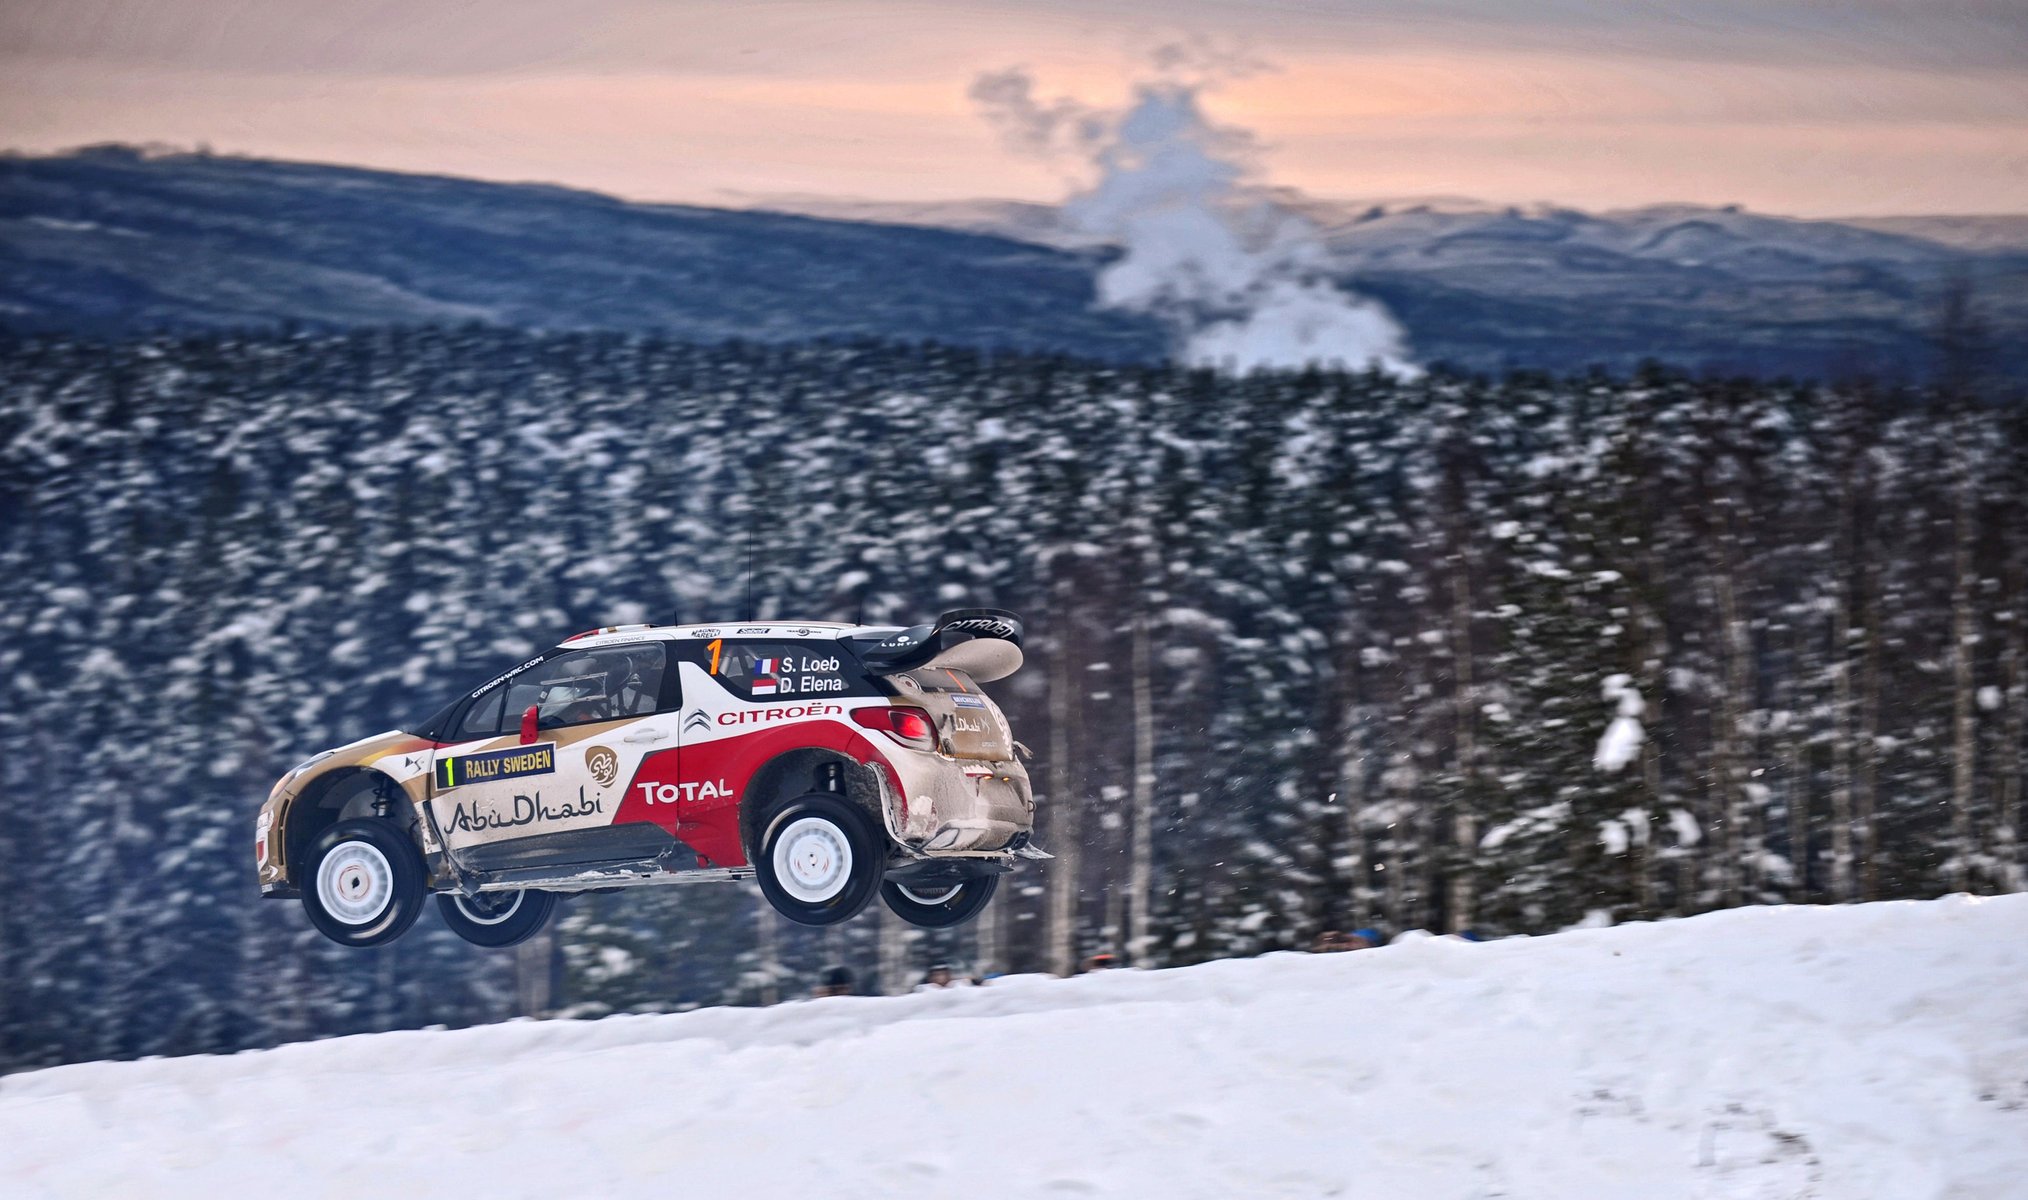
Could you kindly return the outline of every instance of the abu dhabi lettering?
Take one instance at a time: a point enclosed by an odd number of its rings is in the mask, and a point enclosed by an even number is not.
[[[539,792],[532,795],[517,795],[504,807],[484,808],[481,801],[457,804],[448,824],[449,829],[470,832],[515,828],[541,822],[566,820],[599,814],[603,811],[600,797],[587,796],[581,787],[577,799],[553,804],[543,800]]]

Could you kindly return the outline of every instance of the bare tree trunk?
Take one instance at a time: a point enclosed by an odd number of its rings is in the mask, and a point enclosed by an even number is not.
[[[883,904],[878,936],[878,983],[879,995],[895,995],[905,993],[910,989],[912,975],[909,962],[909,946],[911,939],[911,927]]]
[[[1850,552],[1852,541],[1844,528],[1852,520],[1848,510],[1841,521],[1838,590],[1831,612],[1830,649],[1833,691],[1831,748],[1832,752],[1831,809],[1832,855],[1829,894],[1834,903],[1848,903],[1856,899],[1853,855],[1854,783],[1852,666],[1850,660],[1852,586],[1848,573],[1857,569]]]
[[[1973,817],[1976,743],[1976,718],[1972,656],[1976,639],[1976,615],[1972,598],[1975,584],[1973,559],[1974,507],[1973,471],[1962,431],[1966,423],[1962,415],[1957,422],[1960,432],[1958,451],[1953,545],[1952,614],[1953,744],[1951,801],[1951,833],[1953,866],[1950,875],[1952,889],[1969,892],[1973,883],[1974,836]]]
[[[1719,697],[1713,707],[1712,787],[1718,792],[1713,807],[1723,827],[1720,841],[1719,888],[1721,907],[1735,907],[1742,903],[1746,885],[1745,856],[1746,794],[1739,767],[1738,742],[1742,725],[1738,661],[1745,653],[1743,622],[1739,619],[1730,552],[1721,551],[1721,562],[1712,579],[1721,634],[1722,678]]]
[[[1364,734],[1360,718],[1360,707],[1356,693],[1346,708],[1339,740],[1336,796],[1345,831],[1343,853],[1339,859],[1347,881],[1347,924],[1353,927],[1365,926],[1371,919],[1371,895],[1368,883],[1368,865],[1365,851],[1364,808],[1366,781]]]
[[[1452,540],[1451,639],[1454,674],[1453,709],[1455,752],[1459,779],[1450,835],[1457,855],[1448,882],[1448,931],[1456,932],[1471,928],[1475,914],[1475,874],[1472,867],[1477,840],[1478,760],[1476,741],[1477,702],[1474,681],[1471,576],[1461,519],[1453,524]]]
[[[1879,756],[1878,741],[1882,708],[1882,679],[1879,625],[1883,617],[1879,595],[1877,568],[1868,566],[1861,577],[1869,582],[1862,610],[1865,614],[1863,647],[1861,656],[1862,690],[1857,742],[1859,763],[1856,784],[1857,849],[1859,856],[1861,899],[1869,902],[1880,897],[1878,855],[1877,797]]]
[[[1150,633],[1145,615],[1137,612],[1131,630],[1132,705],[1134,725],[1134,769],[1131,791],[1130,879],[1127,893],[1129,908],[1126,949],[1130,963],[1145,966],[1152,943],[1150,920],[1152,900],[1152,827],[1155,815],[1155,741]]]
[[[1854,730],[1854,696],[1852,692],[1852,611],[1860,566],[1860,519],[1856,494],[1860,481],[1850,458],[1839,472],[1839,500],[1837,506],[1837,548],[1831,570],[1838,593],[1831,603],[1831,900],[1837,904],[1850,904],[1858,899],[1858,877],[1854,871],[1854,796],[1858,758],[1851,748],[1859,733]]]
[[[1056,585],[1056,617],[1060,625],[1049,674],[1050,756],[1049,768],[1050,841],[1047,847],[1056,857],[1049,870],[1048,968],[1060,975],[1073,974],[1078,964],[1077,920],[1081,888],[1082,838],[1080,803],[1072,795],[1072,727],[1076,710],[1073,689],[1076,683],[1071,661],[1071,588],[1066,578]]]
[[[780,963],[777,944],[778,916],[771,904],[762,899],[756,905],[756,935],[758,968],[763,978],[759,991],[759,999],[763,1005],[772,1005],[779,1002]]]
[[[1794,722],[1782,736],[1779,777],[1782,784],[1788,821],[1789,856],[1792,878],[1788,896],[1792,903],[1807,903],[1809,895],[1812,833],[1811,773],[1808,769],[1808,732],[1801,722]],[[1791,672],[1779,693],[1784,711],[1794,711],[1800,683],[1798,676],[1804,656],[1804,631],[1799,624],[1791,627],[1784,640],[1790,651]]]
[[[2022,756],[2024,731],[2022,663],[2023,659],[2023,615],[2016,609],[2008,613],[2002,656],[2003,741],[1996,766],[1998,779],[1994,823],[1993,851],[2005,874],[2001,885],[2010,892],[2028,888],[2020,846],[2020,824],[2022,793]],[[2009,564],[2009,585],[2003,593],[2020,601],[2024,582],[2018,561]]]
[[[518,946],[515,951],[516,1007],[518,1015],[534,1017],[547,1016],[552,1005],[552,976],[555,939],[553,928],[546,928]]]
[[[973,968],[981,976],[997,973],[1005,969],[1003,958],[1003,919],[1013,898],[1004,896],[988,906],[974,924],[975,946]]]

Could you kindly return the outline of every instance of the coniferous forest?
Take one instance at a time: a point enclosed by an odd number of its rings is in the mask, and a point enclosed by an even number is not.
[[[1962,372],[1903,388],[1643,376],[1485,379],[1312,372],[1245,376],[901,345],[697,346],[646,335],[540,334],[469,328],[0,344],[0,787],[0,1070],[91,1058],[218,1051],[377,1029],[773,1001],[803,995],[824,966],[850,964],[869,988],[902,990],[934,960],[981,972],[1060,970],[1101,949],[1153,967],[1302,947],[1322,929],[1472,930],[1489,937],[1730,907],[2019,890],[2028,705],[2028,410]],[[261,902],[253,882],[253,814],[277,777],[309,753],[399,724],[573,632],[615,622],[791,617],[909,624],[962,604],[1011,607],[1027,618],[1028,667],[994,689],[1029,748],[1049,863],[1024,867],[976,926],[916,932],[877,909],[828,932],[780,923],[746,884],[656,888],[567,900],[549,934],[508,952],[466,946],[430,916],[392,947],[352,952],[323,942],[293,902]]]

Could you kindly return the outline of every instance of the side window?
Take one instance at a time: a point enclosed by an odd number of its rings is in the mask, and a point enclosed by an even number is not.
[[[538,728],[546,729],[646,715],[659,711],[666,668],[666,649],[660,641],[561,654],[516,673],[498,690],[503,697],[501,731],[518,724],[520,714],[533,705],[538,711]]]
[[[495,736],[501,729],[502,699],[506,691],[506,687],[495,687],[490,693],[481,697],[468,706],[460,721],[454,736],[458,741]]]
[[[851,695],[876,694],[841,647],[829,641],[732,641],[717,638],[703,646],[707,672],[736,696],[757,702]]]

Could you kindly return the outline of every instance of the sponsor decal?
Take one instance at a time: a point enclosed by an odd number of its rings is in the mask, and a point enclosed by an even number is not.
[[[974,720],[961,715],[956,715],[954,719],[955,723],[954,727],[956,732],[973,733],[986,733],[986,727],[983,720]]]
[[[546,655],[539,655],[534,658],[493,678],[470,693],[471,697],[477,697],[515,674],[539,664],[543,661]]]
[[[724,779],[714,781],[690,781],[672,784],[666,783],[643,782],[638,785],[647,804],[675,804],[681,802],[688,803],[712,799],[728,799],[734,794]]]
[[[461,803],[454,808],[448,828],[467,832],[518,827],[541,821],[555,821],[599,814],[602,810],[602,803],[599,797],[587,797],[581,787],[577,798],[553,805],[543,800],[539,791],[532,795],[515,795],[506,810],[482,808],[481,802]]]
[[[711,726],[710,717],[701,709],[694,709],[683,719],[682,732],[686,735],[697,729],[709,730]]]
[[[553,742],[439,759],[434,782],[441,791],[472,783],[493,781],[553,772],[555,768]]]
[[[796,704],[776,708],[741,710],[717,714],[716,721],[719,726],[729,726],[759,724],[823,716],[842,715],[844,711],[843,705],[826,703]]]
[[[978,695],[967,693],[954,693],[951,697],[953,704],[958,707],[982,709],[987,707],[985,700]]]
[[[601,787],[610,786],[617,778],[619,771],[619,762],[617,754],[606,746],[594,746],[586,752],[587,769],[596,783]]]
[[[720,630],[714,628],[708,627],[693,631],[692,636],[698,638],[717,638],[721,636]]]
[[[796,637],[807,637],[811,635],[812,631],[806,627],[798,627],[793,632]]]
[[[841,693],[846,690],[846,683],[837,673],[840,668],[840,659],[834,655],[799,654],[791,653],[779,661],[777,694],[805,694]],[[776,660],[763,660],[774,665]]]
[[[942,627],[946,630],[974,633],[985,636],[1012,640],[1017,634],[1016,628],[1009,622],[995,618],[981,617],[974,617],[954,621]]]
[[[740,628],[735,631],[735,636],[760,635],[770,632],[771,627],[763,626],[750,626]]]

